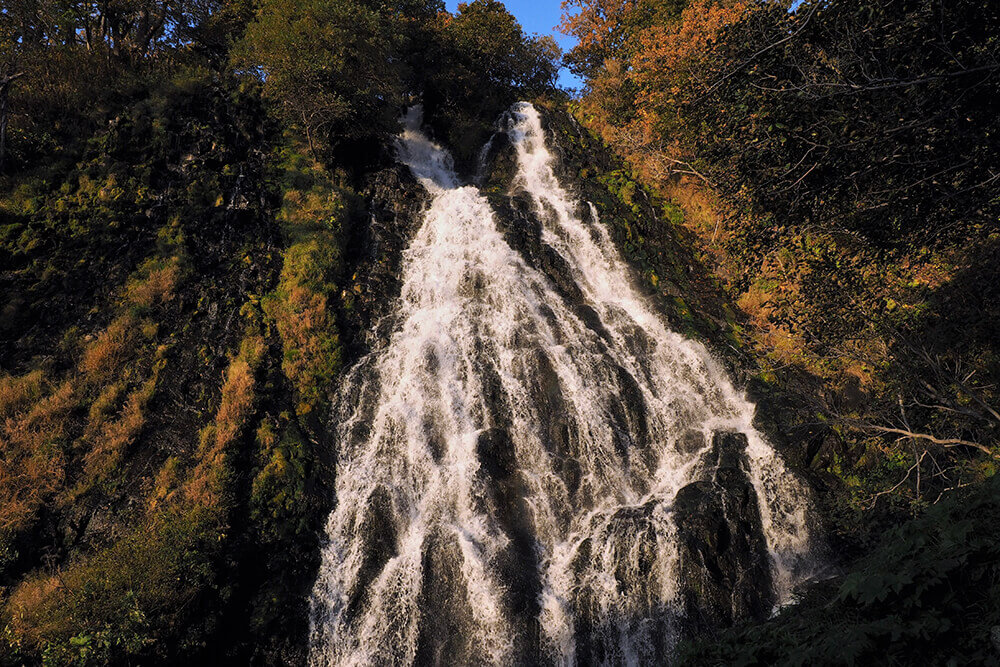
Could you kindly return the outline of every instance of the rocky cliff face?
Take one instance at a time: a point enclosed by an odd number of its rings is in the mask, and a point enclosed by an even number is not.
[[[749,465],[745,451],[747,443],[745,434],[718,431],[713,438],[711,448],[702,461],[702,479],[683,487],[675,496],[674,507],[677,513],[678,535],[682,548],[680,557],[686,616],[693,631],[713,630],[767,617],[774,602],[767,550],[762,530],[757,495],[749,475]]]

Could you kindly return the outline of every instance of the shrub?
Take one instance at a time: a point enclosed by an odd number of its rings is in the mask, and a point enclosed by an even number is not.
[[[996,654],[990,638],[991,629],[1000,623],[1000,479],[993,478],[967,496],[959,494],[930,508],[923,516],[888,532],[879,546],[851,567],[850,573],[834,586],[784,610],[777,618],[761,625],[738,629],[682,647],[679,664],[788,665],[843,664],[996,664]]]
[[[142,521],[110,545],[78,559],[54,573],[38,573],[18,586],[13,592],[2,621],[5,625],[1,642],[13,655],[40,652],[46,664],[99,665],[114,661],[133,660],[158,650],[165,651],[177,648],[156,644],[183,631],[182,625],[201,590],[215,579],[211,561],[218,548],[218,524],[213,511],[201,507],[174,508],[146,521]]]

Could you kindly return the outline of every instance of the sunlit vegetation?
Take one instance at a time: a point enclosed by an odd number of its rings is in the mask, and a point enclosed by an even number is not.
[[[499,2],[476,0],[450,15],[439,2],[209,2],[100,4],[61,1],[9,4],[0,16],[0,335],[0,663],[103,664],[203,656],[220,634],[232,659],[280,662],[301,657],[305,591],[329,494],[316,479],[324,473],[317,443],[326,437],[326,405],[345,362],[345,315],[354,312],[357,286],[344,255],[354,225],[368,223],[358,193],[369,172],[387,165],[404,106],[421,101],[443,137],[486,131],[503,108],[524,93],[551,91],[558,51],[550,40],[527,37]]]
[[[908,0],[871,5],[838,2],[750,3],[734,0],[569,1],[563,28],[581,40],[566,62],[586,79],[583,94],[571,107],[577,119],[627,163],[629,176],[683,213],[662,219],[690,240],[737,310],[726,322],[734,349],[753,351],[751,390],[759,402],[759,415],[793,458],[810,467],[825,489],[820,498],[833,540],[852,574],[817,588],[776,620],[686,647],[684,664],[813,664],[819,662],[978,663],[992,659],[989,631],[997,622],[995,513],[1000,446],[997,261],[1000,210],[994,187],[997,170],[997,58],[998,9],[981,3]],[[914,517],[914,522],[887,534],[888,527]]]
[[[341,364],[341,351],[334,304],[342,297],[336,281],[342,277],[342,228],[346,214],[346,199],[353,195],[335,186],[328,172],[316,161],[289,148],[284,151],[286,182],[282,208],[277,216],[290,242],[284,254],[279,282],[274,292],[266,296],[263,302],[264,310],[275,322],[283,344],[283,370],[295,388],[298,397],[296,411],[301,414],[309,413],[327,396]]]

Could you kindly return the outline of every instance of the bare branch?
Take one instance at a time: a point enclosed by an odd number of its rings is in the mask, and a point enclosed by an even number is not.
[[[767,52],[795,38],[798,34],[802,32],[815,14],[821,3],[815,3],[812,8],[800,26],[793,32],[784,38],[773,43],[759,50],[719,79],[703,94],[692,103],[696,104],[713,93],[723,83],[735,75],[762,55]]]
[[[930,434],[920,433],[908,430],[882,426],[853,420],[843,420],[848,424],[861,429],[893,434],[915,439],[924,440],[943,447],[954,447],[965,446],[974,448],[996,458],[1000,458],[1000,454],[996,453],[990,448],[982,444],[957,438],[939,438]]]

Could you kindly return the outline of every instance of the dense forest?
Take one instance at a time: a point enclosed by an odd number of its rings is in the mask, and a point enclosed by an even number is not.
[[[828,544],[829,577],[806,586],[780,614],[684,641],[675,655],[679,664],[990,664],[1000,663],[1000,340],[1000,6],[969,0],[891,0],[878,4],[827,0],[566,0],[562,27],[578,44],[564,55],[551,37],[530,36],[498,0],[475,0],[450,13],[439,0],[0,0],[0,665],[139,664],[213,659],[236,664],[301,664],[307,657],[308,597],[318,566],[322,525],[333,504],[330,397],[398,289],[400,256],[419,222],[427,195],[393,156],[404,108],[419,101],[432,137],[452,150],[459,173],[471,177],[503,111],[523,98],[548,111],[553,137],[595,158],[577,163],[566,148],[566,172],[598,189],[628,220],[614,233],[640,278],[683,333],[708,341],[759,407],[758,422],[814,489]],[[583,89],[571,95],[554,84],[563,64],[583,79]]]

